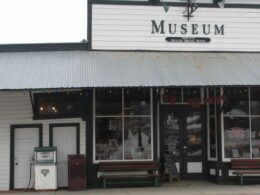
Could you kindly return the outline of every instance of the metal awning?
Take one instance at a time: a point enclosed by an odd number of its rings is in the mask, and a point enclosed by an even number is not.
[[[50,51],[46,52],[30,52],[0,53],[0,90],[40,89],[67,88],[118,87],[155,87],[178,86],[221,86],[260,85],[260,53],[207,53],[185,52],[140,52],[142,51],[133,52],[96,51]]]

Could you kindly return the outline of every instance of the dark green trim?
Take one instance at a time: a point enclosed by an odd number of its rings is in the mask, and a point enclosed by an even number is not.
[[[27,44],[0,44],[0,53],[7,52],[30,52],[49,51],[84,51],[88,50],[88,43],[82,42],[83,43],[78,42],[80,43],[45,43]]]
[[[150,103],[153,105],[152,116],[153,114],[152,120],[153,118],[152,124],[153,122],[153,130],[152,128],[153,132],[153,161],[159,161],[158,156],[158,139],[157,139],[159,135],[158,133],[157,116],[158,107],[157,103],[159,102],[160,98],[160,96],[156,93],[160,93],[155,89],[153,89],[153,95],[152,93],[153,98],[151,99],[154,101]]]
[[[34,151],[38,152],[42,152],[43,150],[43,152],[48,151],[57,151],[57,148],[55,147],[50,147],[46,146],[48,147],[38,147],[34,148]]]
[[[15,139],[15,130],[21,128],[38,128],[39,132],[39,147],[41,147],[42,146],[43,128],[42,124],[13,124],[15,125],[10,125],[10,159],[10,178],[9,189],[12,190],[14,189],[14,161]]]
[[[76,127],[76,149],[77,154],[80,154],[80,124],[78,123],[57,123],[53,124],[49,124],[49,146],[53,146],[53,131],[55,127]],[[57,150],[59,150],[58,148]]]
[[[162,6],[162,2],[158,1],[130,1],[132,0],[127,1],[109,0],[90,0],[89,3],[90,4],[96,4],[113,5],[127,5],[144,6]],[[181,7],[185,7],[186,5],[186,3],[169,2],[165,2],[168,6]],[[198,6],[201,7],[218,7],[218,5],[213,3],[198,3]]]
[[[93,7],[91,2],[90,1],[90,0],[88,2],[88,19],[87,17],[88,25],[87,33],[88,41],[88,47],[91,51],[92,47],[92,7]]]

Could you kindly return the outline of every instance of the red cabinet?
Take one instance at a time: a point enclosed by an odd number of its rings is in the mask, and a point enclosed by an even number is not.
[[[86,160],[85,155],[68,155],[68,180],[69,190],[82,190],[86,189]]]

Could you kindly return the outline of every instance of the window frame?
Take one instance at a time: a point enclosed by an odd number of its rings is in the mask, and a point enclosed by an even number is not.
[[[124,100],[125,94],[124,92],[126,88],[122,88],[122,95],[121,93],[122,99],[122,114],[120,115],[112,116],[114,115],[108,116],[97,116],[96,113],[96,89],[93,89],[93,122],[92,120],[93,126],[93,138],[92,136],[93,142],[93,146],[92,144],[93,150],[93,162],[94,164],[98,164],[100,162],[131,162],[144,161],[142,162],[149,161],[153,161],[154,159],[154,138],[153,109],[153,90],[152,88],[148,88],[150,92],[150,115],[136,115],[132,116],[126,115],[124,113]],[[96,118],[97,118],[101,117],[115,117],[122,118],[122,145],[123,159],[121,160],[97,160],[96,157]],[[137,117],[141,117],[148,118],[148,116],[150,117],[151,129],[151,158],[149,159],[134,159],[132,160],[128,159],[124,159],[125,157],[124,152],[124,134],[125,128],[124,121],[125,123],[125,118]],[[132,89],[134,88],[130,88],[128,89]]]
[[[217,124],[218,120],[217,119],[217,104],[215,99],[214,103],[214,107],[215,107],[214,111],[214,115],[210,115],[210,106],[208,101],[207,106],[207,157],[209,161],[218,161],[218,137],[217,130],[218,132]],[[213,117],[215,118],[215,133],[216,149],[216,155],[213,159],[210,154],[210,118]],[[208,87],[206,93],[208,99],[209,96],[209,89]],[[214,95],[216,98],[216,87],[214,87]]]
[[[247,87],[248,91],[248,104],[249,108],[248,113],[249,111],[248,115],[225,115],[223,110],[222,109],[221,116],[221,133],[222,151],[222,161],[225,162],[230,162],[232,158],[226,158],[225,155],[225,150],[224,133],[224,117],[240,117],[244,118],[247,117],[249,121],[249,143],[250,155],[250,159],[260,159],[260,157],[256,158],[253,158],[252,155],[252,136],[251,138],[252,130],[252,118],[260,118],[260,115],[252,115],[251,112],[251,88],[254,88],[252,87]],[[224,89],[222,86],[220,91],[221,95],[222,97],[224,94]],[[223,100],[221,100],[221,108],[223,105]],[[247,158],[237,158],[240,159],[249,159]]]

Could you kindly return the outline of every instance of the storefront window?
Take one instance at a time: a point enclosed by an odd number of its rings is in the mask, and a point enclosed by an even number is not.
[[[102,160],[141,160],[152,159],[151,145],[151,94],[150,89],[101,89],[95,91],[95,103],[96,101],[95,110],[95,142],[96,148],[95,159],[99,161]]]
[[[224,109],[224,144],[225,158],[260,158],[260,114],[260,88],[256,87],[250,88],[228,88],[224,89],[224,94],[227,97],[226,102]]]

